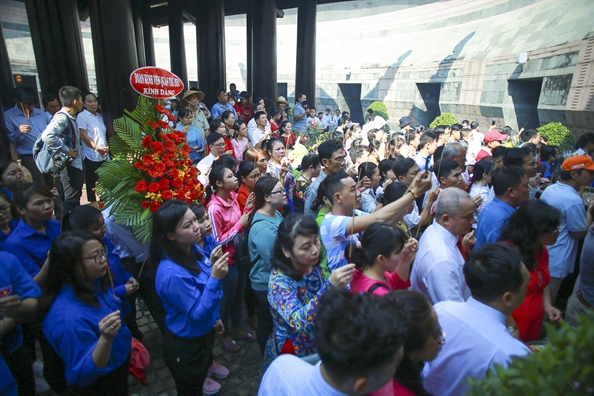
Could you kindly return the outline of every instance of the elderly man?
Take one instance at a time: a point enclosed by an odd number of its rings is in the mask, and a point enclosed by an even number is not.
[[[412,289],[420,292],[433,304],[442,301],[455,301],[464,302],[470,295],[462,271],[464,263],[464,258],[458,242],[460,236],[470,232],[472,225],[476,222],[473,215],[476,208],[474,200],[465,192],[458,188],[450,187],[441,192],[437,201],[434,222],[424,233],[419,242],[419,250],[416,256],[411,276]]]
[[[225,111],[231,111],[237,119],[237,113],[233,106],[228,102],[229,98],[228,93],[222,89],[218,89],[216,92],[218,102],[214,104],[211,110],[211,114],[212,120],[219,119]]]

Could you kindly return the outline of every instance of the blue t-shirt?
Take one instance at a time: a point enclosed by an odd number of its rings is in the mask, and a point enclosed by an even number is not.
[[[166,257],[160,261],[156,272],[155,285],[157,293],[161,299],[167,313],[165,323],[168,329],[177,336],[185,338],[195,338],[205,334],[212,330],[219,317],[220,303],[223,295],[222,280],[211,277],[211,263],[205,255],[202,260],[196,261],[200,271],[196,275]],[[197,244],[193,247],[204,255],[203,251]]]
[[[88,387],[103,376],[116,370],[129,359],[132,339],[130,331],[125,324],[122,312],[121,317],[122,325],[113,341],[109,360],[107,366],[103,368],[96,368],[92,355],[101,334],[98,324],[106,316],[122,308],[120,298],[115,297],[111,289],[104,292],[97,291],[93,293],[99,303],[99,307],[92,306],[80,300],[75,293],[72,286],[64,284],[60,292],[56,297],[42,325],[43,332],[49,343],[64,362],[66,379],[69,384],[81,387]],[[99,287],[99,282],[95,281],[94,285]]]
[[[354,234],[347,237],[347,227],[351,224],[352,216],[336,215],[328,213],[322,222],[320,229],[320,234],[322,242],[327,252],[328,264],[328,268],[332,271],[349,263],[345,255],[345,248],[352,242],[357,242],[359,238],[358,234]],[[366,215],[367,213],[357,210],[354,211],[357,216]]]
[[[60,233],[60,223],[54,220],[48,220],[44,223],[46,234],[42,233],[34,229],[21,219],[16,227],[7,238],[5,245],[5,250],[18,258],[23,266],[32,277],[37,274],[47,259],[47,255],[52,243]]]
[[[476,234],[476,240],[475,249],[479,249],[482,245],[496,242],[499,238],[502,230],[506,222],[517,209],[502,201],[496,197],[491,202],[484,207],[479,216]]]
[[[5,244],[9,234],[6,234],[2,231],[0,231],[0,250],[5,250]],[[15,229],[18,224],[19,223],[15,220],[11,220],[9,223],[9,227],[11,231]]]
[[[571,235],[570,232],[581,232],[586,231],[587,227],[586,221],[587,216],[584,204],[582,199],[574,188],[566,184],[558,182],[546,189],[541,196],[541,200],[561,211],[561,221],[559,229],[559,235],[555,244],[548,247],[549,253],[549,267],[551,277],[559,278],[563,278],[573,271],[577,255],[578,245],[578,240]]]
[[[293,130],[298,131],[306,131],[307,129],[307,122],[306,115],[299,120],[300,121],[295,121],[293,126]],[[301,103],[297,102],[294,107],[293,110],[293,116],[295,117],[306,112]]]

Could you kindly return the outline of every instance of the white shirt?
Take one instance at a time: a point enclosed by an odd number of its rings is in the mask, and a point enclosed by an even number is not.
[[[498,363],[506,368],[512,356],[523,356],[529,353],[529,349],[519,341],[513,338],[506,328],[504,314],[497,310],[470,297],[466,303],[449,301],[437,303],[434,307],[441,327],[446,335],[446,342],[436,359],[426,364],[422,373],[425,389],[430,393],[436,395],[463,395],[471,389],[464,383],[469,376],[480,380]]]
[[[411,289],[420,292],[433,304],[443,301],[454,301],[463,302],[470,297],[470,291],[467,287],[463,272],[464,259],[457,245],[458,238],[434,220],[424,233],[419,242],[419,248],[414,263],[410,279],[412,284]]]
[[[254,148],[262,139],[266,130],[271,130],[270,122],[268,120],[266,126],[263,131],[259,129],[256,123],[255,118],[252,118],[248,123],[247,127],[248,129],[248,138],[252,144]]]
[[[300,396],[305,395],[314,396],[318,395],[323,396],[346,396],[346,394],[339,391],[326,382],[320,371],[321,362],[312,365],[293,355],[285,354],[276,358],[265,372],[259,388],[258,396]]]
[[[77,115],[77,122],[79,129],[85,129],[89,138],[89,139],[94,142],[97,147],[107,147],[106,128],[101,114],[99,113],[94,114],[85,109]],[[95,162],[99,162],[107,160],[109,156],[102,156],[94,149],[90,147],[83,141],[82,144],[82,153],[83,157]]]
[[[403,220],[406,225],[409,229],[416,227],[420,222],[422,217],[420,215],[418,206],[416,202],[414,202],[414,207],[412,212],[411,213],[404,216]]]
[[[211,153],[200,161],[196,166],[199,170],[200,172],[200,176],[199,174],[198,179],[203,186],[207,187],[209,183],[208,178],[210,172],[210,168],[212,168],[212,165],[216,159],[216,157]],[[207,173],[205,170],[208,166],[209,170]]]

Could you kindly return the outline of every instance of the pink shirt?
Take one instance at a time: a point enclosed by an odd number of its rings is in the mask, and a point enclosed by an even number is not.
[[[388,287],[379,287],[375,288],[372,294],[382,296],[387,294],[392,290],[408,289],[411,284],[409,278],[405,281],[400,278],[396,271],[392,273],[386,272],[384,274],[385,282],[380,282],[365,275],[361,270],[357,269],[353,274],[353,278],[350,284],[350,289],[352,293],[367,293],[372,286],[377,283],[381,283]]]

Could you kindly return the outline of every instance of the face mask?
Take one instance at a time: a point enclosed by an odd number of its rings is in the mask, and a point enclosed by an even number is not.
[[[198,99],[192,99],[189,103],[194,107],[196,107],[197,106],[199,102]]]
[[[235,105],[235,101],[232,100],[228,102],[231,106],[234,106]]]

